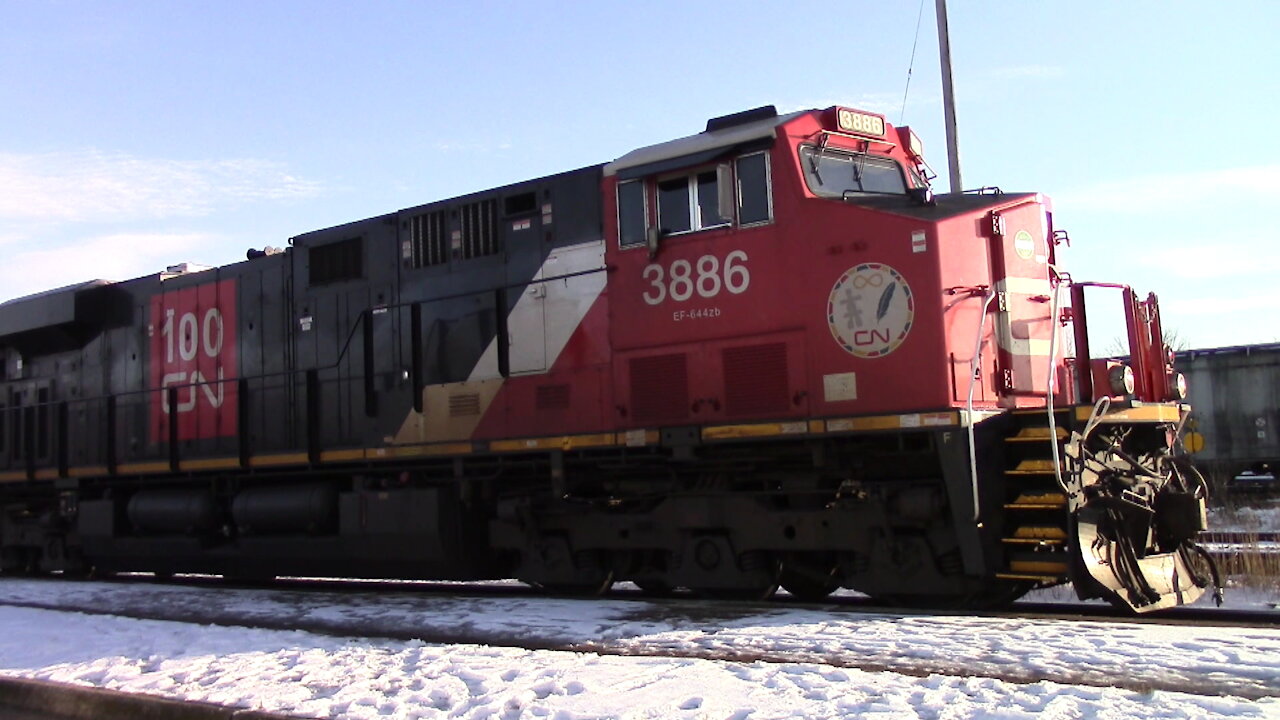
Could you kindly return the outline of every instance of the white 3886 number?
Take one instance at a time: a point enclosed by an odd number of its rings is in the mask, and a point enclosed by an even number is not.
[[[744,250],[733,250],[725,258],[723,264],[716,255],[703,255],[693,263],[683,258],[672,262],[668,271],[661,264],[648,264],[643,271],[643,277],[651,284],[642,296],[648,305],[658,305],[668,298],[681,303],[689,299],[695,294],[703,298],[715,297],[723,289],[732,294],[741,294],[749,288],[750,274],[745,264],[749,257]]]

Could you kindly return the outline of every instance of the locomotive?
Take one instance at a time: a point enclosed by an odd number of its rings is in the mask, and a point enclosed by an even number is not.
[[[250,251],[248,260],[218,268],[181,267],[124,282],[92,281],[0,305],[0,573],[208,573],[253,580],[284,576],[447,579],[513,578],[557,592],[599,593],[624,580],[652,593],[684,588],[712,597],[768,598],[780,587],[807,600],[847,587],[889,603],[968,607],[1007,603],[1031,589],[1071,582],[1078,593],[1141,612],[1193,601],[1217,580],[1195,538],[1205,527],[1206,487],[1180,447],[1187,389],[1162,338],[1157,300],[1122,285],[1076,281],[1057,262],[1064,240],[1046,196],[989,189],[934,195],[919,137],[879,115],[843,106],[780,114],[770,106],[710,119],[701,133],[631,151],[614,161],[402,210],[293,237],[284,251]],[[1124,362],[1089,355],[1085,292],[1124,313],[1131,353]]]

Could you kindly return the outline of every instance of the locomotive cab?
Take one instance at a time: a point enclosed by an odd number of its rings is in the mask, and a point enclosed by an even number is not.
[[[1193,600],[1209,582],[1207,560],[1192,542],[1204,501],[1204,485],[1178,452],[1176,437],[1187,412],[1162,354],[1157,303],[1122,287],[1139,386],[1122,393],[1094,382],[1087,342],[1084,289],[1100,283],[1076,283],[1059,269],[1051,203],[1040,194],[984,190],[933,197],[919,139],[907,128],[892,129],[879,115],[838,107],[777,117],[767,108],[712,120],[703,134],[633,152],[605,167],[606,236],[610,238],[612,345],[618,353],[616,385],[625,427],[696,423],[706,443],[741,444],[804,435],[831,466],[810,468],[812,483],[854,487],[892,520],[860,519],[860,531],[894,538],[879,548],[851,541],[855,553],[925,556],[922,566],[956,568],[955,576],[986,578],[980,588],[942,572],[866,572],[796,553],[787,556],[808,575],[840,575],[861,591],[901,599],[922,588],[924,593],[987,599],[1074,579],[1081,596],[1101,596],[1137,611]],[[736,207],[719,201],[726,180],[736,183]],[[940,525],[956,540],[948,546],[931,535]]]

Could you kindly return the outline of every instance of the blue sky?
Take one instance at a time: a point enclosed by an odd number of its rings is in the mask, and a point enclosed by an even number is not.
[[[0,2],[0,299],[92,278],[125,279],[185,261],[217,265],[242,259],[247,247],[283,246],[292,235],[421,203],[616,158],[633,148],[700,131],[707,118],[767,103],[786,110],[844,104],[884,113],[898,124],[917,18],[918,3],[635,3],[217,2]],[[1280,182],[1280,135],[1273,130],[1280,103],[1280,2],[1236,2],[1227,9],[1192,2],[1073,2],[981,3],[952,0],[950,17],[964,185],[1045,192],[1055,200],[1055,220],[1074,240],[1063,261],[1077,278],[1126,282],[1161,295],[1165,321],[1191,348],[1280,341],[1280,235],[1271,219]],[[904,118],[920,135],[945,190],[946,166],[932,1],[927,1]]]

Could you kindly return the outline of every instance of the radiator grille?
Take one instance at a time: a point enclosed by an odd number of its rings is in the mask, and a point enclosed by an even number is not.
[[[632,359],[629,364],[631,404],[634,420],[641,422],[664,420],[677,420],[685,418],[689,412],[687,365],[687,356],[681,353]]]
[[[786,345],[782,342],[727,348],[722,351],[722,360],[724,372],[726,415],[774,414],[787,411],[789,407],[788,376]]]
[[[474,393],[449,395],[449,413],[451,417],[468,416],[480,415],[480,398],[478,394]]]
[[[413,268],[418,268],[443,264],[448,261],[449,247],[447,213],[444,209],[417,215],[411,219],[411,263]]]
[[[538,386],[535,403],[537,410],[553,410],[568,409],[570,405],[570,386],[565,384]]]
[[[311,247],[308,252],[309,268],[309,286],[317,286],[340,281],[363,278],[363,237],[355,237],[344,240]]]
[[[460,217],[462,253],[464,259],[498,254],[500,247],[496,211],[497,201],[492,198],[465,205],[460,210]]]

